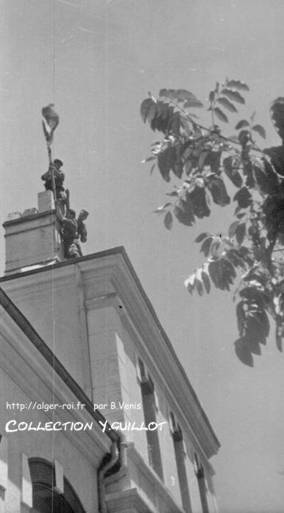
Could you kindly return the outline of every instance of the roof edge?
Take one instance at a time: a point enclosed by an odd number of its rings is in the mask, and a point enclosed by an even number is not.
[[[191,384],[187,374],[178,357],[169,338],[160,321],[153,306],[144,289],[128,256],[126,251],[124,247],[122,247],[122,254],[127,265],[136,284],[138,289],[142,296],[158,328],[170,352],[182,375],[192,394],[193,398],[197,405],[200,410],[202,417],[205,422],[216,445],[219,449],[221,445],[209,420],[204,410],[192,385]]]
[[[146,293],[125,249],[124,246],[117,246],[109,249],[75,258],[66,260],[61,262],[22,272],[17,272],[0,278],[0,282],[9,281],[21,277],[47,271],[58,268],[63,267],[82,262],[107,257],[113,255],[121,255],[149,311],[163,338],[191,393],[201,413],[202,418],[207,426],[216,446],[216,452],[221,446],[221,445],[207,416],[189,379],[183,366],[182,366],[169,338],[160,322],[155,310],[151,302]],[[32,329],[34,328],[30,325]],[[36,335],[40,338],[38,334]],[[82,389],[80,390],[84,393]]]
[[[85,408],[95,420],[100,427],[99,421],[102,421],[105,425],[106,419],[98,410],[93,410],[93,405],[91,401],[82,389],[44,341],[26,318],[0,286],[0,305],[5,309],[8,314],[22,331],[29,339],[34,346],[58,375],[68,386],[81,403],[85,403]],[[119,442],[120,438],[117,432],[107,423],[108,427],[105,431],[106,435],[110,438],[112,442]]]

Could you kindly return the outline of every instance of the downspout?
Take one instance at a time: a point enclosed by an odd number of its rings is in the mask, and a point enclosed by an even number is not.
[[[125,437],[121,432],[117,432],[119,438],[117,441],[113,440],[110,453],[106,453],[98,469],[98,493],[99,513],[107,513],[107,507],[105,497],[105,485],[104,481],[107,473],[112,474],[117,474],[118,479],[122,473],[124,474],[126,469],[127,455],[127,443]]]

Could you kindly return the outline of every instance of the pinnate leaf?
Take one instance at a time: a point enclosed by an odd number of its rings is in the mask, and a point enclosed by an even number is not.
[[[282,352],[283,350],[283,339],[284,337],[277,332],[276,333],[276,345],[279,351]]]
[[[241,94],[236,90],[234,89],[225,88],[220,92],[224,95],[225,95],[231,100],[241,104],[245,104],[245,100]]]
[[[240,245],[242,244],[246,233],[246,223],[240,223],[236,229],[235,235],[238,243]]]
[[[237,356],[241,362],[248,366],[253,367],[253,358],[245,339],[241,337],[235,341],[235,351]]]
[[[276,193],[279,188],[279,183],[277,175],[274,171],[270,164],[266,161],[260,161],[258,162],[254,162],[253,168],[256,181],[259,188],[262,193],[272,195]]]
[[[233,199],[238,202],[238,206],[241,208],[246,208],[250,205],[252,201],[252,197],[251,194],[247,188],[247,187],[244,186],[236,193]]]
[[[210,235],[206,232],[201,233],[200,236],[199,234],[195,240],[196,243],[200,243],[201,242],[209,236]]]
[[[201,101],[196,98],[191,98],[193,99],[189,99],[184,103],[184,107],[187,108],[199,108],[203,107],[203,105]],[[190,115],[193,116],[193,114]]]
[[[169,230],[172,228],[173,222],[173,217],[171,212],[169,211],[168,211],[165,216],[164,219],[164,223],[165,227]]]
[[[229,237],[232,238],[233,238],[236,232],[236,230],[239,225],[239,221],[234,221],[230,226],[228,232]]]
[[[253,130],[257,133],[263,138],[265,139],[266,137],[266,132],[264,128],[264,127],[259,124],[257,124],[253,126],[252,129]]]
[[[228,157],[224,159],[223,164],[225,173],[227,176],[237,188],[242,186],[242,179],[241,175],[238,170],[238,167],[234,165],[235,161],[236,160],[232,157]]]
[[[165,212],[165,211],[171,204],[172,203],[168,202],[163,205],[158,207],[154,212],[155,213],[161,213]]]
[[[184,284],[190,294],[192,294],[193,291],[195,286],[195,274],[191,274],[185,281]]]
[[[276,321],[276,345],[279,351],[282,352],[283,348],[284,330],[283,319],[279,318]]]
[[[210,91],[208,101],[209,99],[209,103],[212,104],[214,102],[216,93],[214,92],[216,91]]]
[[[284,99],[283,97],[279,97],[273,101],[270,111],[272,120],[277,131],[283,142],[284,138]]]
[[[208,188],[212,194],[213,200],[215,203],[221,206],[225,206],[229,204],[230,202],[230,198],[228,195],[225,185],[223,181],[220,177],[216,176],[212,176],[208,181]]]
[[[209,275],[216,288],[223,290],[230,290],[230,286],[233,282],[236,276],[236,272],[231,262],[225,258],[221,258],[210,262],[208,267]]]
[[[157,159],[158,163],[159,170],[164,180],[168,182],[170,181],[170,171],[174,169],[176,164],[176,152],[175,147],[169,145],[166,149],[159,153],[159,154]]]
[[[237,249],[233,248],[232,248],[228,250],[227,249],[226,255],[227,257],[234,266],[236,268],[240,267],[238,268],[246,269],[247,267],[246,261],[245,260]]]
[[[212,243],[210,249],[210,253],[213,258],[217,258],[218,257],[220,253],[221,243],[221,238],[219,237],[214,237],[212,241]]]
[[[204,286],[205,289],[207,293],[209,293],[211,289],[211,285],[209,277],[207,273],[203,270],[201,275]]]
[[[193,93],[187,90],[183,89],[161,89],[159,93],[159,98],[164,97],[169,99],[172,100],[188,102],[188,105],[185,104],[186,107],[200,107],[204,106],[202,104],[196,97]]]
[[[204,256],[207,257],[209,256],[210,252],[211,245],[213,240],[213,236],[206,238],[203,242],[200,249],[200,252],[203,252]]]
[[[230,87],[241,90],[249,91],[249,87],[245,82],[238,80],[227,80],[226,83],[227,86]]]
[[[249,123],[248,121],[243,119],[244,120],[241,120],[236,124],[235,129],[237,130],[247,127],[249,127]]]
[[[195,282],[195,286],[197,291],[200,296],[202,296],[204,292],[202,282],[203,281],[199,280],[196,276]]]
[[[147,98],[142,102],[140,110],[141,116],[144,122],[148,121],[151,122],[155,116],[156,114],[156,107],[157,109],[156,102],[151,98]]]
[[[228,110],[233,113],[237,112],[237,110],[235,106],[230,100],[225,97],[219,97],[217,100],[218,104],[219,103]]]
[[[215,107],[217,108],[214,108],[214,112],[217,117],[217,118],[223,122],[229,123],[228,122],[228,118],[224,113],[219,107]]]

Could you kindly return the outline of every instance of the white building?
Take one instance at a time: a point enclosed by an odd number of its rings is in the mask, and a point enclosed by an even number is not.
[[[6,241],[6,274],[0,281],[1,326],[0,392],[1,396],[1,445],[0,510],[11,513],[19,511],[109,513],[212,513],[217,511],[213,483],[214,470],[209,460],[220,448],[219,442],[132,266],[124,249],[120,247],[70,260],[63,260],[58,222],[52,204],[50,191],[39,194],[38,210],[14,215],[4,224]]]

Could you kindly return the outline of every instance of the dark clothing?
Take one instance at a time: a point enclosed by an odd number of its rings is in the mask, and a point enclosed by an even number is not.
[[[82,252],[80,246],[78,236],[78,224],[75,218],[64,218],[62,222],[62,231],[61,231],[64,247],[64,258],[73,258],[77,257],[82,256]]]
[[[79,217],[78,220],[78,234],[81,242],[83,242],[83,243],[87,241],[87,231],[85,223]]]
[[[45,182],[45,186],[46,190],[50,190],[53,191],[52,175],[52,171],[53,172],[55,188],[56,195],[56,199],[60,198],[62,193],[64,190],[63,184],[65,177],[64,173],[53,164],[50,164],[48,171],[41,176],[41,179]]]

